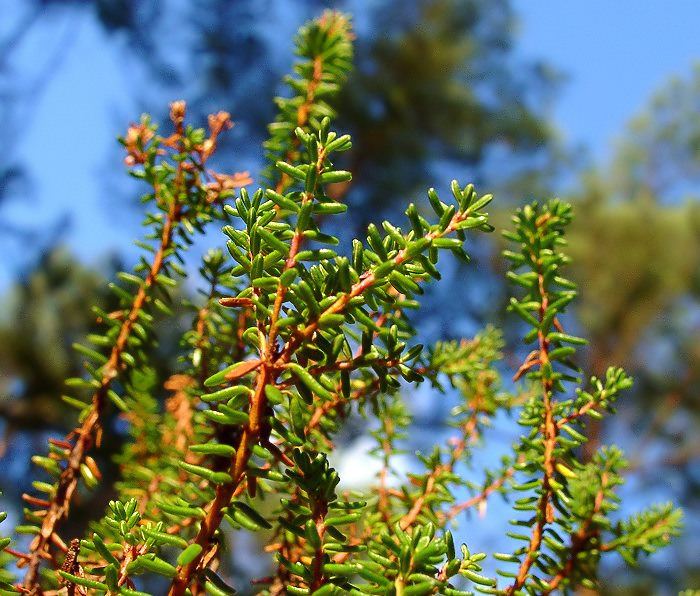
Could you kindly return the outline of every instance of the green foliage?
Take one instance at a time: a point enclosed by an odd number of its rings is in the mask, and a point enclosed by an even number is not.
[[[617,398],[632,382],[622,369],[609,368],[604,378],[582,384],[575,356],[583,340],[565,332],[559,318],[576,295],[574,284],[562,276],[564,232],[572,217],[571,207],[558,201],[524,207],[514,219],[511,280],[520,289],[509,307],[530,326],[523,339],[535,347],[515,375],[529,380],[514,396],[503,391],[497,371],[504,340],[493,327],[463,341],[441,342],[427,349],[416,343],[415,311],[427,282],[440,279],[440,257],[448,253],[468,263],[465,243],[476,234],[493,230],[485,209],[493,197],[453,181],[449,200],[429,189],[430,216],[409,204],[402,227],[388,221],[368,226],[366,240],[354,239],[346,255],[327,224],[345,217],[349,206],[332,198],[329,186],[352,181],[350,172],[334,167],[334,159],[352,146],[349,137],[333,131],[324,97],[340,89],[351,59],[349,19],[329,12],[298,35],[298,78],[288,80],[293,97],[278,102],[280,114],[270,131],[268,185],[251,192],[246,174],[221,175],[206,166],[229,119],[223,112],[209,118],[209,132],[185,124],[185,102],[171,104],[172,135],[160,136],[148,118],[131,127],[123,140],[132,174],[148,186],[145,255],[133,271],[118,274],[125,286],[112,285],[120,306],[112,312],[96,311],[106,330],[76,349],[86,358],[85,375],[68,379],[76,394],[63,399],[78,410],[78,425],[64,440],[51,439],[48,454],[32,458],[52,479],[33,484],[39,496],[27,495],[27,523],[16,530],[33,536],[24,549],[11,552],[24,572],[23,591],[65,588],[71,593],[141,594],[152,585],[169,585],[169,594],[232,594],[247,587],[226,572],[227,552],[244,532],[256,536],[272,558],[269,575],[256,579],[252,589],[261,594],[397,594],[540,593],[593,585],[600,555],[615,550],[631,561],[660,548],[680,529],[680,514],[669,506],[654,507],[627,520],[614,519],[623,458],[617,448],[602,448],[591,462],[581,464],[575,453],[585,442],[585,420],[613,413]],[[156,342],[155,311],[171,316],[173,291],[187,275],[184,251],[211,220],[222,224],[230,260],[220,249],[207,252],[199,269],[201,300],[189,305],[193,322],[181,341],[181,355],[166,377],[152,364],[146,348]],[[455,435],[418,457],[406,475],[394,467],[412,417],[402,394],[426,379],[437,393],[455,393],[460,401],[451,414]],[[463,511],[483,509],[493,492],[507,497],[518,517],[510,534],[519,546],[493,557],[510,565],[492,578],[484,569],[486,554],[456,549],[450,528]],[[82,537],[62,536],[60,525],[76,501],[102,485],[101,471],[92,454],[102,447],[106,411],[117,409],[130,437],[116,458],[122,473],[105,515]],[[380,472],[354,491],[345,486],[331,462],[339,436],[349,419],[366,418]],[[524,433],[497,469],[467,475],[481,447],[488,447],[482,432],[503,409],[517,411]]]
[[[510,308],[532,327],[524,337],[526,343],[537,342],[515,377],[525,375],[538,386],[522,409],[519,424],[531,430],[517,447],[516,469],[525,474],[526,482],[512,486],[515,490],[535,493],[517,500],[518,510],[526,511],[530,518],[513,520],[514,526],[529,528],[530,534],[513,533],[509,535],[525,544],[504,560],[518,564],[517,573],[501,572],[507,577],[515,577],[514,586],[534,594],[568,585],[592,587],[599,558],[603,552],[616,550],[633,563],[640,550],[633,547],[636,532],[644,536],[644,545],[650,552],[662,545],[656,539],[678,534],[680,517],[668,507],[651,510],[613,528],[610,516],[618,507],[614,488],[623,482],[619,472],[626,465],[617,447],[601,448],[589,463],[580,462],[575,452],[586,443],[585,418],[598,420],[606,413],[614,413],[614,405],[621,392],[631,387],[632,381],[621,368],[608,367],[604,380],[591,376],[588,391],[578,386],[575,399],[570,397],[569,385],[581,386],[580,369],[572,359],[578,346],[587,343],[581,338],[565,333],[558,318],[576,296],[575,284],[561,275],[560,267],[569,261],[559,248],[566,243],[562,233],[572,218],[572,207],[554,199],[543,206],[534,203],[520,210],[514,218],[515,231],[503,233],[509,239],[519,244],[520,251],[504,253],[513,266],[507,277],[527,291],[521,298],[512,298]],[[626,537],[620,542],[621,531]]]
[[[12,587],[11,582],[13,581],[14,577],[7,569],[10,563],[11,559],[8,553],[6,553],[6,549],[12,542],[11,538],[2,536],[4,537],[0,537],[0,591],[11,591]],[[4,522],[7,517],[7,513],[3,511],[0,514],[0,523]]]

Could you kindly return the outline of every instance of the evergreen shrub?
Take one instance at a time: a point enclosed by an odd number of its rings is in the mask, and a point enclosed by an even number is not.
[[[171,130],[162,135],[146,116],[122,138],[132,176],[148,187],[142,257],[132,271],[122,273],[112,286],[121,306],[112,312],[94,309],[105,330],[75,348],[85,356],[85,376],[69,379],[65,405],[76,409],[77,425],[66,438],[55,438],[32,462],[42,470],[26,498],[25,522],[3,541],[2,593],[71,594],[305,594],[541,594],[595,586],[599,559],[614,550],[631,563],[667,544],[680,527],[680,512],[667,505],[654,506],[625,520],[616,516],[624,458],[618,447],[603,447],[585,464],[576,456],[586,439],[586,420],[613,415],[617,398],[633,383],[623,370],[611,366],[604,377],[586,379],[576,363],[576,350],[586,342],[563,329],[559,317],[576,297],[576,286],[563,275],[565,234],[572,208],[556,199],[519,208],[506,235],[513,295],[508,308],[528,326],[523,340],[533,348],[515,373],[514,390],[501,386],[503,337],[493,326],[470,338],[424,346],[416,343],[417,308],[426,283],[440,281],[440,256],[469,260],[465,247],[473,236],[493,231],[486,208],[492,198],[453,180],[449,199],[429,190],[425,209],[409,203],[401,223],[369,224],[366,239],[354,239],[345,254],[327,224],[347,218],[351,205],[336,200],[338,185],[349,185],[352,173],[337,169],[332,160],[352,146],[350,136],[333,131],[330,102],[352,66],[352,37],[348,17],[329,12],[299,31],[290,97],[277,99],[278,115],[264,149],[268,166],[256,191],[246,173],[220,174],[208,167],[219,138],[232,123],[226,112],[210,116],[207,130],[187,125],[185,102],[171,104]],[[418,456],[406,473],[394,465],[413,420],[403,395],[426,381],[436,395],[458,393],[460,404],[450,413],[451,437]],[[114,411],[128,436],[116,458],[120,472],[107,508],[82,536],[67,535],[62,529],[75,504],[104,488],[99,455]],[[187,304],[192,319],[168,378],[161,377],[146,357],[158,337],[154,312],[173,316],[173,291],[189,278],[199,278],[200,299]],[[343,426],[359,417],[367,423],[380,473],[367,475],[364,487],[345,487],[331,461]],[[453,532],[469,537],[470,511],[485,515],[487,499],[499,492],[512,508],[512,530],[502,538],[504,553],[482,553],[454,543]],[[515,416],[523,432],[501,464],[480,477],[469,469],[490,446],[482,433],[503,410]],[[212,221],[222,225],[227,247],[207,251],[195,276],[186,268],[185,251]],[[250,583],[231,571],[231,558],[245,548],[269,562],[269,574]],[[498,561],[497,576],[483,572],[486,556]]]

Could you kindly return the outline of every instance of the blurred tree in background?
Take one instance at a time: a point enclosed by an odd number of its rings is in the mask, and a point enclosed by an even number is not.
[[[4,375],[0,379],[0,389],[3,399],[0,403],[0,410],[7,425],[6,434],[11,435],[16,429],[27,429],[52,431],[69,429],[73,419],[56,397],[62,393],[65,379],[80,373],[72,348],[73,343],[84,338],[87,333],[94,332],[97,326],[89,315],[92,304],[108,304],[106,281],[102,274],[85,268],[78,263],[64,250],[57,247],[42,256],[34,269],[27,272],[4,298],[4,316],[0,326],[0,358]]]
[[[336,188],[337,196],[366,207],[356,231],[429,183],[430,173],[449,167],[452,176],[471,180],[496,195],[500,204],[547,196],[561,170],[572,166],[566,151],[558,145],[544,114],[563,78],[546,64],[518,64],[513,57],[515,15],[509,1],[415,0],[396,12],[388,1],[307,2],[302,5],[211,0],[197,3],[144,0],[35,0],[25,2],[15,26],[2,31],[0,42],[0,100],[5,138],[14,139],[66,47],[58,42],[33,73],[17,73],[12,51],[35,24],[77,11],[89,11],[111,36],[116,52],[123,52],[126,68],[134,68],[134,92],[143,110],[157,113],[165,98],[187,97],[191,119],[203,122],[207,113],[226,108],[235,116],[237,130],[222,139],[219,159],[248,165],[255,172],[259,164],[260,146],[275,107],[258,98],[275,95],[281,73],[288,71],[287,50],[272,41],[281,28],[291,35],[299,24],[329,4],[355,14],[357,68],[337,104],[342,117],[335,125],[353,134],[353,149],[343,166],[354,172],[353,184]],[[587,173],[575,193],[578,214],[570,234],[574,278],[584,288],[577,321],[598,351],[589,353],[589,369],[599,375],[604,362],[622,364],[636,377],[635,397],[622,404],[628,429],[598,429],[616,441],[637,445],[640,486],[654,486],[663,477],[686,508],[697,507],[698,473],[698,363],[700,219],[696,202],[700,162],[700,131],[697,116],[700,99],[700,67],[689,81],[675,80],[653,100],[647,112],[630,123],[610,167]],[[55,409],[62,379],[79,364],[68,346],[92,326],[87,305],[94,303],[108,274],[91,272],[37,240],[39,266],[3,300],[4,321],[0,336],[0,408],[8,428],[32,432],[61,427],[61,413]],[[11,231],[2,204],[39,174],[17,161],[11,142],[0,158],[0,222]],[[675,575],[698,573],[698,564],[678,554]],[[36,358],[42,353],[54,354],[36,387]],[[445,307],[445,296],[434,296],[435,309]],[[474,316],[483,314],[466,303],[463,311]],[[678,540],[676,551],[697,552]],[[19,412],[47,412],[39,417],[19,416]],[[460,269],[450,283],[465,283]],[[688,510],[689,528],[699,512]],[[28,239],[33,230],[16,230]],[[63,225],[53,223],[58,235]],[[255,95],[248,94],[254,80]]]

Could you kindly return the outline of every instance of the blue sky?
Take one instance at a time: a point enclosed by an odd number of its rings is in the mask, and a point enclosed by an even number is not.
[[[35,27],[15,54],[15,68],[44,64],[53,44],[65,42],[68,50],[60,62],[51,66],[52,73],[34,112],[26,115],[16,148],[22,161],[31,165],[32,184],[25,199],[15,200],[7,213],[14,222],[51,222],[70,212],[71,226],[66,241],[81,258],[91,262],[115,245],[129,243],[137,232],[135,219],[120,216],[120,208],[108,196],[111,190],[100,184],[98,176],[115,156],[112,140],[140,115],[129,89],[129,71],[117,46],[94,24],[89,11],[76,10],[41,27]],[[674,0],[666,3],[635,0],[568,2],[513,0],[521,22],[515,50],[520,58],[542,58],[569,76],[550,114],[565,142],[587,146],[594,161],[603,162],[610,154],[612,141],[630,117],[641,110],[652,93],[672,75],[688,76],[692,62],[700,58],[697,27],[700,22],[700,4],[695,0]],[[0,265],[0,288],[7,286],[13,272],[6,262]]]
[[[587,145],[596,160],[603,161],[610,155],[611,143],[629,118],[643,109],[651,94],[658,90],[672,75],[689,76],[693,61],[700,60],[700,39],[697,34],[700,23],[700,4],[695,0],[672,0],[668,2],[657,2],[646,0],[629,0],[570,2],[515,0],[513,4],[521,19],[521,29],[518,44],[520,52],[529,57],[542,56],[569,75],[569,79],[555,105],[554,120],[567,140]]]

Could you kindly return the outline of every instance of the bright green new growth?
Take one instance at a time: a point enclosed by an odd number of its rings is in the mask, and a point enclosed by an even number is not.
[[[334,200],[333,185],[350,183],[351,173],[334,168],[335,155],[352,147],[350,137],[331,131],[332,110],[324,101],[341,87],[352,58],[348,18],[330,12],[300,31],[292,99],[278,100],[279,113],[265,151],[270,163],[265,187],[249,193],[247,176],[214,174],[206,167],[220,133],[231,124],[226,113],[210,117],[208,132],[186,126],[184,101],[171,105],[172,135],[160,136],[146,118],[123,138],[133,174],[151,187],[144,258],[113,287],[123,306],[114,313],[96,311],[108,330],[78,349],[86,356],[86,377],[69,380],[77,394],[63,399],[78,410],[80,425],[64,440],[51,442],[48,454],[33,458],[54,480],[34,482],[35,494],[27,497],[27,524],[16,529],[33,537],[27,546],[8,549],[25,575],[20,584],[25,591],[65,588],[71,593],[141,594],[151,585],[168,585],[169,594],[228,594],[251,588],[227,573],[227,552],[238,547],[230,529],[254,533],[272,556],[270,575],[254,582],[255,594],[396,594],[543,593],[594,584],[600,555],[614,550],[631,562],[664,545],[680,528],[680,514],[669,506],[655,507],[624,522],[613,519],[624,460],[617,447],[603,448],[588,464],[577,461],[576,450],[586,441],[584,419],[613,413],[615,400],[632,382],[621,369],[610,368],[605,378],[583,383],[575,363],[576,347],[585,342],[564,332],[558,317],[576,296],[574,284],[562,277],[564,230],[572,216],[570,207],[557,201],[524,207],[514,218],[509,277],[519,289],[509,308],[531,326],[524,339],[534,347],[515,376],[529,379],[518,395],[507,395],[499,386],[500,333],[491,327],[469,340],[418,346],[410,316],[427,281],[440,279],[439,256],[446,251],[467,262],[465,243],[472,234],[492,231],[485,208],[492,198],[453,181],[449,201],[428,190],[430,215],[409,204],[402,228],[388,222],[369,226],[366,241],[354,239],[349,255],[335,252],[340,240],[325,231],[327,219],[347,217],[348,205]],[[183,251],[209,221],[222,222],[230,260],[220,249],[208,252],[200,268],[202,300],[191,308],[193,325],[182,339],[182,357],[165,377],[149,363],[147,350],[155,341],[154,308],[173,317],[172,292],[187,275]],[[400,391],[427,379],[437,392],[456,391],[461,403],[452,411],[453,438],[422,456],[406,479],[391,467],[412,420]],[[108,413],[116,407],[129,427],[129,439],[117,459],[121,470],[116,499],[85,536],[63,536],[60,528],[81,485],[92,490],[103,481],[92,452],[99,450]],[[498,578],[483,575],[482,562],[488,555],[456,548],[450,529],[463,511],[482,508],[495,491],[507,497],[515,513],[512,551],[492,555],[504,564]],[[328,460],[344,422],[357,414],[369,419],[382,471],[361,490],[348,491]],[[482,431],[502,409],[518,410],[524,433],[510,456],[478,482],[462,476],[482,442]]]

